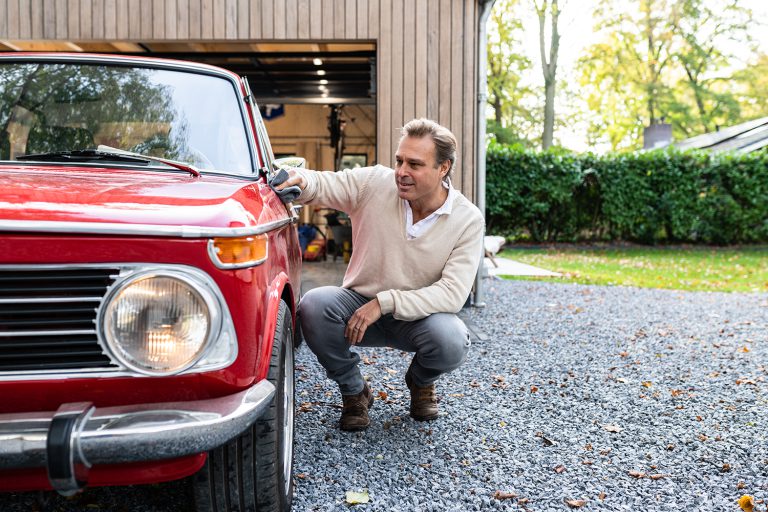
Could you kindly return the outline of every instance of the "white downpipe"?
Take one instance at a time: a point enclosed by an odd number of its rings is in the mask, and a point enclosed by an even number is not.
[[[487,31],[486,26],[495,0],[480,0],[479,5],[481,9],[478,31],[477,82],[477,124],[476,141],[477,155],[475,180],[476,204],[485,219],[486,200],[485,196],[486,180],[486,116],[487,90]],[[484,248],[480,266],[475,281],[475,289],[473,305],[477,307],[485,307],[485,294],[483,288],[483,279],[486,275],[483,257],[484,257]]]

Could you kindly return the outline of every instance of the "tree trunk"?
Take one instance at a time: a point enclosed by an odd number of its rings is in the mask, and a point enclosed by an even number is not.
[[[501,127],[502,121],[502,108],[501,99],[499,94],[494,94],[494,99],[492,104],[494,109],[494,116],[498,127]]]
[[[551,5],[548,0],[543,0],[542,4],[534,3],[539,21],[539,41],[543,75],[545,84],[545,98],[544,123],[542,137],[542,149],[545,150],[552,146],[555,116],[555,109],[554,104],[556,88],[556,76],[559,45],[558,19],[559,15],[558,0],[552,0]],[[546,54],[545,34],[547,11],[549,11],[551,32],[549,54],[549,60]]]
[[[556,88],[556,84],[554,80],[545,81],[545,98],[544,121],[544,125],[542,139],[542,149],[545,150],[552,146],[555,116],[555,109],[554,104]]]

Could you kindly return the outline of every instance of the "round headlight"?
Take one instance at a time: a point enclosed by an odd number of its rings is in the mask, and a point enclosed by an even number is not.
[[[104,309],[102,317],[104,338],[111,354],[128,368],[145,374],[158,375],[178,373],[188,368],[200,359],[215,328],[214,324],[218,318],[215,303],[208,294],[180,278],[166,275],[148,275],[129,280],[117,289]]]

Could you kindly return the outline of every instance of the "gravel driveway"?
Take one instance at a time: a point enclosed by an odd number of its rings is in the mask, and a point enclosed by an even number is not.
[[[488,307],[466,314],[478,333],[466,364],[438,383],[442,416],[427,424],[412,421],[407,414],[408,396],[403,377],[411,356],[389,349],[361,349],[366,373],[378,398],[371,412],[372,427],[364,433],[341,433],[337,428],[339,394],[304,345],[297,355],[298,398],[295,511],[374,511],[569,510],[566,500],[584,500],[579,510],[685,511],[737,511],[736,499],[745,494],[768,500],[768,381],[768,294],[717,294],[488,280]],[[52,499],[41,510],[187,510],[179,483],[175,500],[157,486],[88,491],[74,500]],[[0,496],[0,510],[31,510],[32,495]],[[369,504],[346,505],[345,492],[368,490]]]
[[[344,492],[368,489],[371,503],[354,507],[370,511],[570,510],[565,500],[584,500],[580,510],[679,510],[736,511],[736,500],[744,494],[768,500],[768,402],[768,294],[717,294],[490,280],[486,309],[469,311],[469,320],[486,335],[475,341],[467,363],[438,383],[443,417],[429,424],[414,422],[407,414],[408,394],[402,379],[410,356],[388,349],[362,349],[374,393],[383,392],[371,410],[372,426],[366,433],[348,434],[336,430],[338,394],[305,347],[299,354],[299,401],[304,403],[298,416],[296,511],[347,510]]]

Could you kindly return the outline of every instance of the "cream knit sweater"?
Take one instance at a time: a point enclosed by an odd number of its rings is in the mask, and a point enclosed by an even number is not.
[[[471,289],[481,258],[483,245],[484,221],[480,211],[460,193],[455,197],[450,214],[442,215],[423,235],[408,241],[406,234],[404,208],[397,192],[394,170],[378,165],[373,167],[335,172],[300,171],[307,181],[307,186],[297,201],[301,203],[313,202],[346,212],[351,218],[353,251],[342,286],[368,297],[377,297],[384,315],[390,313],[397,319],[410,321],[420,319],[437,312],[458,312],[465,303]]]

